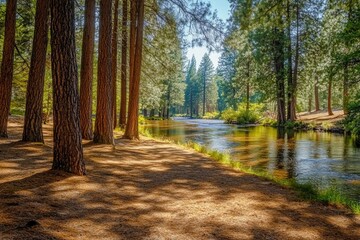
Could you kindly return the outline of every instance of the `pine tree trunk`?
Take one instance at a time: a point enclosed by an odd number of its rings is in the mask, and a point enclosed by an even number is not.
[[[247,74],[246,91],[246,111],[248,112],[250,108],[250,61],[248,61],[247,64]]]
[[[14,65],[13,67],[14,57],[15,40],[16,20],[16,10],[17,0],[8,0],[6,6],[5,27],[5,31],[3,47],[3,53],[1,66],[0,79],[0,128],[0,137],[8,138],[7,127],[8,117],[10,112],[11,94],[12,87],[13,73]]]
[[[287,120],[289,120],[293,121],[292,116],[292,110],[293,102],[292,104],[293,96],[293,91],[294,87],[293,84],[293,77],[292,48],[291,29],[291,19],[290,4],[290,0],[287,0],[287,31],[288,37],[287,35],[288,41],[287,51],[288,63],[287,81],[288,87],[288,92],[287,96],[288,96],[287,116]]]
[[[81,139],[80,120],[80,109],[78,87],[75,38],[75,15],[74,0],[51,0],[51,34],[53,90],[54,128],[54,150],[53,169],[66,171],[81,175],[85,174],[85,165],[83,159],[83,151]]]
[[[328,88],[328,97],[327,101],[328,111],[328,115],[333,115],[332,108],[332,82],[333,78],[332,80],[333,76],[331,72],[329,79]]]
[[[111,26],[112,12],[112,0],[100,0],[100,18],[99,41],[98,77],[97,102],[96,120],[95,123],[94,142],[97,143],[109,144],[113,144],[113,125],[112,116],[113,112],[112,105],[112,77],[111,70],[112,50],[111,46],[112,40],[112,30]]]
[[[206,69],[204,69],[204,73],[202,74],[204,74],[203,85],[203,107],[202,111],[203,109],[203,114],[201,115],[205,116],[206,110],[206,79],[205,75]]]
[[[316,76],[316,80],[314,89],[315,93],[314,92],[315,98],[315,109],[316,113],[318,111],[320,111],[320,106],[319,93],[318,80],[318,76]]]
[[[122,46],[121,67],[121,98],[120,109],[119,124],[121,128],[124,128],[126,124],[126,114],[127,92],[127,58],[128,32],[127,28],[128,14],[128,2],[127,0],[123,0],[123,5],[122,14],[123,12],[122,21]]]
[[[131,30],[134,32],[131,36],[136,38],[131,38],[130,42],[136,42],[133,52],[130,53],[130,56],[133,55],[130,71],[131,75],[130,86],[129,108],[128,113],[128,121],[125,133],[124,138],[133,139],[139,139],[138,125],[139,93],[140,82],[141,72],[143,40],[144,14],[144,0],[132,0],[132,9],[131,11],[132,15],[131,19],[132,19],[131,27],[137,26],[136,28]]]
[[[283,41],[284,35],[283,31],[280,30],[276,28],[274,30],[274,36],[275,38],[273,43],[274,45],[274,58],[275,70],[277,91],[277,112],[278,110],[277,116],[278,124],[280,125],[284,124],[286,120],[285,93],[285,79],[284,56],[284,45]]]
[[[119,4],[119,0],[115,0],[114,9],[114,21],[112,39],[112,72],[111,70],[112,76],[112,90],[113,88],[112,97],[113,101],[112,99],[113,123],[113,127],[115,130],[117,123],[117,119],[116,112],[117,108],[116,104],[117,100],[117,62],[118,52],[117,54],[118,48],[118,20],[119,22],[118,16]]]
[[[343,90],[343,108],[345,116],[347,114],[348,114],[349,94],[349,76],[348,63],[345,63],[344,70]]]
[[[27,85],[26,106],[23,133],[22,141],[43,142],[43,138],[42,125],[43,121],[42,117],[43,111],[43,101],[44,85],[46,61],[46,56],[48,41],[49,17],[49,1],[37,0],[36,7],[35,26],[30,69],[28,82]]]
[[[300,28],[299,24],[300,16],[299,2],[297,2],[296,7],[296,38],[295,57],[294,75],[293,79],[292,90],[291,110],[290,120],[292,121],[296,120],[296,107],[297,97],[296,99],[297,93],[298,71],[299,65],[300,43]]]
[[[81,68],[80,99],[80,118],[81,126],[82,138],[87,140],[91,140],[93,136],[92,125],[92,95],[93,73],[94,48],[95,32],[95,12],[96,0],[86,0],[85,5],[85,20],[83,38],[82,51]]]

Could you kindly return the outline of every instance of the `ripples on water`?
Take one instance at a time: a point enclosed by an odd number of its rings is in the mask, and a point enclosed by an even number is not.
[[[259,126],[249,127],[241,127],[234,125],[226,125],[220,120],[198,120],[180,118],[167,121],[151,121],[146,124],[145,128],[151,133],[156,136],[163,136],[180,142],[193,141],[208,146],[209,148],[229,153],[235,161],[239,161],[244,164],[258,170],[266,171],[279,178],[293,178],[300,182],[306,182],[310,181],[315,182],[322,187],[328,187],[334,185],[341,188],[345,194],[355,199],[360,202],[360,149],[353,146],[351,138],[336,134],[315,132],[311,131],[305,132],[299,132],[289,131],[268,127]]]

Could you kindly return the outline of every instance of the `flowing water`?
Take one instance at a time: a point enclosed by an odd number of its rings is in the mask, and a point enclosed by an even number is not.
[[[274,128],[261,126],[247,127],[242,127],[234,125],[228,125],[219,120],[197,120],[182,118],[166,121],[150,121],[145,125],[145,129],[155,136],[169,138],[179,142],[193,141],[208,146],[209,148],[229,153],[234,161],[239,161],[246,166],[250,166],[254,169],[265,171],[279,178],[292,178],[299,182],[311,182],[317,184],[323,188],[334,186],[339,189],[346,195],[360,202],[360,149],[354,146],[350,137],[346,137],[338,134],[314,132],[312,131],[303,132],[285,131]]]

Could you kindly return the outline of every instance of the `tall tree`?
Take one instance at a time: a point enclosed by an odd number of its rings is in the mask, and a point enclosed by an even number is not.
[[[208,99],[207,98],[208,88],[210,84],[213,79],[213,74],[214,70],[213,68],[213,64],[210,58],[208,53],[206,53],[203,57],[199,67],[199,74],[202,85],[202,105],[203,117],[205,114],[207,109],[206,108],[207,104],[206,104]]]
[[[128,120],[125,131],[124,138],[133,139],[139,139],[138,126],[139,100],[139,92],[142,60],[143,42],[144,18],[144,0],[131,0],[131,18],[130,41],[130,91],[128,113]]]
[[[127,61],[128,31],[128,23],[127,25],[128,17],[128,2],[127,0],[123,0],[122,9],[122,38],[121,45],[122,43],[121,58],[121,96],[120,107],[119,124],[121,128],[124,128],[126,123],[126,113],[127,91]]]
[[[56,170],[62,170],[81,175],[85,175],[85,165],[83,159],[83,150],[81,141],[80,118],[80,108],[78,88],[78,78],[76,58],[75,33],[75,9],[74,0],[51,0],[51,49],[53,86],[54,132],[54,156],[52,168]]]
[[[23,135],[22,141],[43,142],[42,122],[43,104],[44,81],[45,77],[46,59],[48,40],[49,16],[49,1],[37,0],[36,8],[35,25],[33,44],[29,77],[27,85],[26,105]]]
[[[115,0],[114,7],[114,19],[113,23],[112,44],[112,71],[111,69],[112,77],[112,87],[113,91],[112,94],[112,98],[113,124],[113,128],[115,128],[117,124],[116,108],[117,94],[117,72],[118,42],[118,26],[119,18],[118,20],[119,4],[119,0]]]
[[[10,112],[11,94],[12,89],[13,73],[13,69],[15,42],[16,16],[16,10],[17,0],[8,0],[6,6],[5,26],[5,30],[3,48],[3,53],[1,66],[0,81],[0,137],[8,137],[7,128],[8,117]]]
[[[84,27],[82,48],[81,69],[80,76],[81,74],[80,91],[80,120],[81,126],[82,138],[87,140],[91,140],[93,136],[92,125],[92,95],[93,73],[94,46],[95,34],[95,12],[96,0],[85,0],[85,22]]]
[[[113,112],[112,105],[112,77],[111,72],[112,50],[111,46],[112,40],[112,30],[111,26],[112,12],[112,0],[100,0],[100,18],[99,41],[98,77],[97,102],[96,120],[95,123],[94,142],[96,143],[113,144],[113,125],[112,116]]]

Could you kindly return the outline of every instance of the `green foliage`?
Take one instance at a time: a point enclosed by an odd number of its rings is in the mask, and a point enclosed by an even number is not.
[[[246,105],[247,104],[243,103],[238,105],[238,110],[234,110],[231,108],[226,109],[221,115],[221,119],[222,119],[227,123],[248,124],[250,124],[259,123],[264,111],[264,105],[262,104],[250,104],[248,110],[246,109]]]
[[[138,123],[141,125],[144,125],[146,123],[146,119],[143,115],[139,115],[138,119]]]
[[[218,112],[208,112],[203,116],[201,117],[204,119],[219,119],[220,117],[220,113]]]
[[[360,144],[360,94],[358,94],[355,100],[350,103],[349,106],[349,112],[344,122],[345,129],[353,135],[356,141],[356,143]]]

